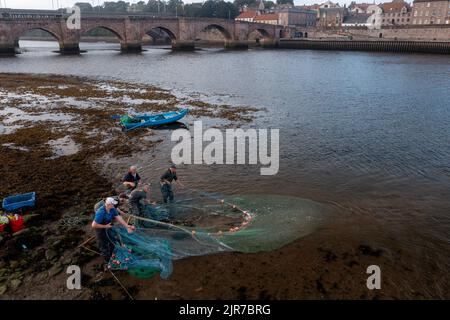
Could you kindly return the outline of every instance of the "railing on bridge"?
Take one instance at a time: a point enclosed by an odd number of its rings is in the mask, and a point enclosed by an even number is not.
[[[109,18],[126,18],[138,20],[155,19],[165,19],[174,20],[180,18],[194,21],[199,19],[199,17],[174,16],[168,13],[148,12],[115,12],[94,11],[90,12],[81,12],[81,18],[98,18],[102,19]],[[15,20],[46,19],[65,18],[69,17],[71,13],[67,13],[66,9],[52,10],[40,10],[18,9],[0,9],[0,20]],[[224,21],[234,21],[234,19],[222,19],[203,17],[201,18],[204,22],[208,20],[213,21],[223,20]]]
[[[0,20],[19,20],[44,19],[67,18],[72,13],[67,13],[66,9],[52,10],[38,10],[16,9],[0,9]],[[142,19],[175,19],[179,18],[166,13],[148,12],[115,12],[94,11],[90,12],[81,12],[82,18],[119,18]]]
[[[5,20],[13,20],[36,19],[51,19],[60,18],[64,16],[65,12],[61,11],[49,10],[29,10],[7,9],[0,9],[0,19]]]

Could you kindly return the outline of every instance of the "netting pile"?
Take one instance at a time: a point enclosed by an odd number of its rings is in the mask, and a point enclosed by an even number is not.
[[[191,256],[198,256],[227,251],[249,252],[268,251],[276,249],[310,233],[315,230],[327,211],[325,206],[309,200],[293,197],[273,195],[249,195],[234,197],[223,197],[194,190],[189,190],[177,195],[177,200],[171,204],[152,206],[147,206],[143,217],[133,217],[136,228],[135,232],[129,233],[122,227],[116,226],[108,231],[110,239],[115,245],[115,251],[109,265],[113,270],[127,270],[130,274],[140,278],[150,278],[158,272],[162,278],[167,278],[172,273],[172,261]]]

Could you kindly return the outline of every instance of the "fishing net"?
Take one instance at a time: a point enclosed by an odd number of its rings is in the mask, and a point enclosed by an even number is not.
[[[128,124],[139,123],[140,121],[140,119],[138,119],[129,115],[125,115],[120,117],[120,122],[123,124]]]
[[[275,195],[251,195],[228,197],[192,190],[188,190],[176,195],[175,203],[153,206],[147,205],[142,216],[132,216],[137,230],[129,234],[125,228],[117,226],[109,230],[109,237],[115,245],[115,252],[109,264],[113,270],[126,270],[131,274],[140,278],[150,278],[158,272],[162,278],[167,278],[172,273],[172,261],[192,256],[199,256],[227,251],[248,252],[270,251],[289,243],[314,231],[327,212],[327,208],[322,204],[301,198]]]

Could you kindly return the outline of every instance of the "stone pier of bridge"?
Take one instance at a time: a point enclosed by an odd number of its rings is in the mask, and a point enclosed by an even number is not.
[[[198,35],[202,32],[213,29],[218,30],[223,36],[225,40],[225,47],[231,49],[243,49],[248,48],[250,35],[256,33],[263,46],[275,46],[285,30],[283,26],[222,19],[175,17],[156,17],[145,14],[82,14],[78,28],[73,28],[67,22],[70,15],[55,11],[23,10],[16,10],[0,9],[0,54],[15,54],[18,50],[18,39],[29,30],[39,29],[48,32],[58,41],[61,54],[80,54],[80,39],[92,30],[98,28],[106,29],[116,35],[120,42],[122,52],[141,52],[143,37],[154,29],[162,31],[170,37],[173,50],[194,50]]]

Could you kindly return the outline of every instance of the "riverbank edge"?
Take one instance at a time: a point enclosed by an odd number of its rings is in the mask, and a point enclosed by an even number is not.
[[[337,39],[279,39],[278,48],[285,49],[319,50],[355,51],[384,52],[417,53],[450,54],[450,42],[438,41],[422,41],[400,40],[375,40],[371,39],[363,40]]]

